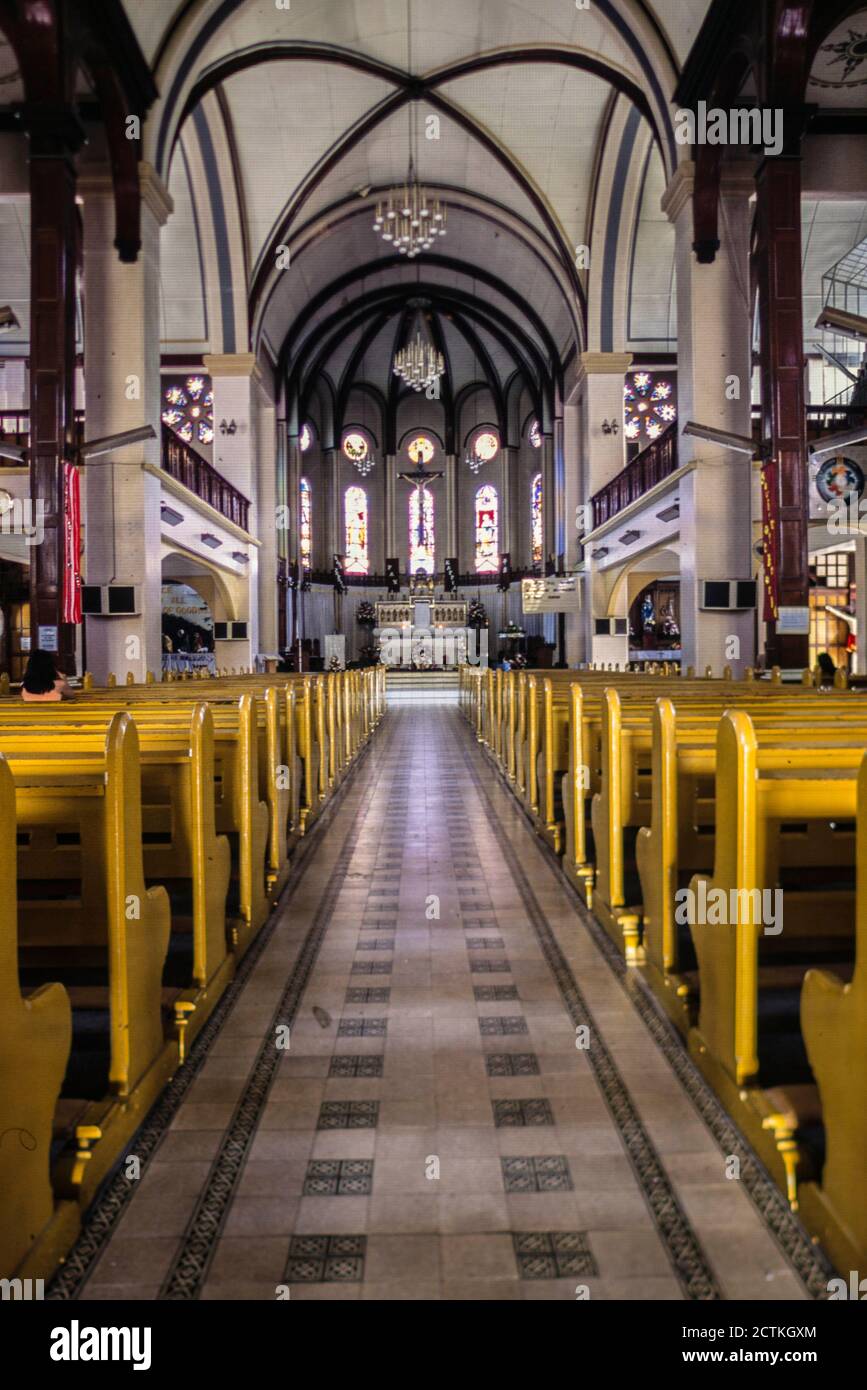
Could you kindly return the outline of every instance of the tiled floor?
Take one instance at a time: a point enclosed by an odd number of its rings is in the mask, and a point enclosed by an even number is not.
[[[441,699],[395,704],[312,849],[261,955],[132,1191],[93,1218],[83,1298],[346,1299],[804,1298],[806,1286],[742,1183],[726,1177],[726,1152],[713,1137],[575,905],[550,859],[474,744],[454,705]]]

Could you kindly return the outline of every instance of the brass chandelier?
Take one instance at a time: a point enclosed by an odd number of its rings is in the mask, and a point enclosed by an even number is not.
[[[408,104],[408,174],[402,186],[396,186],[376,201],[373,230],[400,253],[411,260],[432,247],[439,238],[447,235],[447,207],[438,196],[430,194],[426,186],[419,182],[415,169],[415,158],[418,148],[416,124],[416,102],[412,99]],[[412,47],[412,24],[410,0],[407,0],[407,73],[411,75],[413,70]]]
[[[395,354],[393,369],[394,373],[416,392],[424,390],[435,383],[445,370],[444,356],[430,343],[423,340],[421,333],[417,332],[415,337]]]
[[[411,156],[407,180],[401,188],[394,188],[382,199],[377,201],[373,229],[380,234],[385,242],[392,243],[399,253],[412,260],[422,251],[429,250],[438,238],[447,235],[447,209],[438,196],[431,196],[425,186],[420,184],[415,174],[414,163]]]

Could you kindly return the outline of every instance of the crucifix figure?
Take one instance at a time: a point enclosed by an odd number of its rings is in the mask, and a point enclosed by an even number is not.
[[[413,472],[401,472],[398,476],[402,480],[417,488],[418,514],[416,541],[420,549],[424,546],[425,534],[424,501],[424,492],[428,483],[444,476],[444,470],[436,471],[426,470],[420,456],[416,468]]]

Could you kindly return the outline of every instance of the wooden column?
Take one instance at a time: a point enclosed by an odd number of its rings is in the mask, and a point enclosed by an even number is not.
[[[779,605],[808,610],[808,491],[807,487],[800,209],[801,181],[801,158],[786,155],[764,160],[757,174],[757,238],[756,261],[759,304],[761,352],[762,434],[771,443],[772,457],[777,461],[779,520]],[[776,624],[768,624],[767,663],[792,668],[808,665],[809,635],[779,634]]]
[[[42,506],[44,535],[30,550],[31,642],[34,649],[49,636],[42,629],[57,629],[57,665],[67,674],[75,674],[75,625],[61,624],[64,544],[63,490],[63,463],[74,447],[76,181],[72,157],[81,133],[72,113],[58,112],[52,118],[41,112],[37,119],[25,117],[30,137],[31,287],[30,377],[30,482],[32,507]]]

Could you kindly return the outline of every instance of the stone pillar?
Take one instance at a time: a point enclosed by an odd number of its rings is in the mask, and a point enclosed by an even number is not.
[[[278,654],[286,635],[278,633],[278,594],[277,581],[278,533],[276,524],[278,500],[276,407],[260,384],[257,390],[258,418],[256,434],[257,492],[257,537],[261,543],[258,555],[258,608],[259,630],[258,652],[268,655]]]
[[[161,627],[160,480],[145,468],[159,469],[161,452],[159,232],[173,209],[170,196],[152,167],[143,163],[140,167],[142,248],[135,264],[121,264],[113,247],[115,216],[112,182],[108,173],[94,172],[82,175],[78,187],[83,200],[85,307],[86,436],[98,438],[149,423],[155,429],[155,439],[88,460],[84,470],[86,518],[86,583],[135,585],[139,599],[135,617],[87,617],[87,663],[98,684],[113,670],[121,682],[130,669],[141,682],[147,670],[160,672],[162,653]]]
[[[527,509],[521,505],[518,480],[519,472],[519,454],[517,449],[511,446],[504,446],[502,450],[501,463],[501,482],[499,515],[500,519],[500,530],[499,545],[500,551],[510,553],[513,569],[523,565],[523,556],[527,549],[521,534],[521,518]]]
[[[573,401],[580,401],[580,422],[577,426],[580,452],[579,482],[580,504],[587,505],[595,494],[622,470],[625,460],[623,394],[624,378],[632,363],[632,353],[584,352],[581,357],[577,378],[577,393],[573,393]],[[584,660],[625,662],[628,658],[628,636],[613,637],[596,633],[596,620],[610,618],[606,601],[608,585],[595,579],[594,563],[588,549],[585,553],[585,575],[583,599]],[[616,433],[604,431],[603,424],[607,421],[616,423]]]
[[[580,432],[581,420],[576,391],[565,406],[563,425],[565,570],[569,572],[576,570],[579,558],[577,515],[579,506],[585,501],[581,491],[580,460]],[[585,659],[585,632],[582,612],[575,611],[566,614],[566,648],[565,659],[571,668]]]
[[[711,264],[700,264],[693,254],[693,163],[681,163],[661,203],[676,231],[678,334],[678,414],[681,425],[690,420],[750,437],[751,321],[749,298],[749,260],[751,175],[735,166],[723,166],[720,200],[720,252]],[[699,609],[703,579],[750,579],[753,573],[751,507],[752,475],[750,456],[679,434],[678,465],[694,462],[694,470],[680,482],[680,591],[683,664],[719,672],[728,663],[736,673],[754,662],[754,611],[706,612]]]
[[[445,468],[445,482],[446,516],[445,539],[446,543],[444,559],[458,556],[457,491],[457,458],[454,454],[446,455]]]
[[[395,503],[397,486],[396,469],[396,456],[392,454],[387,454],[384,461],[385,470],[385,504],[386,508],[385,529],[385,560],[398,554],[396,548],[395,511]]]
[[[343,552],[340,521],[339,476],[340,454],[337,448],[323,450],[322,476],[324,487],[324,525],[323,529],[324,547],[322,567],[330,572],[333,562],[333,556]]]
[[[64,557],[64,510],[63,465],[74,449],[75,290],[77,223],[75,202],[76,184],[73,156],[84,134],[72,110],[48,113],[24,110],[29,127],[30,225],[30,494],[34,524],[41,514],[41,537],[30,548],[31,647],[40,645],[56,652],[60,670],[75,675],[76,627],[61,622]],[[113,224],[106,241],[107,255],[116,261]]]
[[[543,484],[543,573],[547,570],[550,561],[556,550],[556,538],[555,523],[556,511],[553,436],[547,432],[543,434],[541,467]]]
[[[262,386],[262,376],[254,354],[244,353],[206,355],[203,360],[204,371],[210,376],[213,394],[214,428],[213,458],[215,469],[249,500],[248,529],[252,536],[259,537],[265,524],[273,532],[274,506],[270,499],[262,499],[259,493],[258,427],[259,423],[259,392]],[[233,642],[223,663],[218,652],[217,665],[252,666],[261,647],[259,632],[259,547],[247,544],[249,559],[245,575],[246,611],[238,611],[237,619],[248,623],[248,643]],[[276,553],[272,544],[270,555],[270,584],[276,586]],[[271,428],[273,453],[273,422]],[[273,471],[273,458],[269,468]]]

